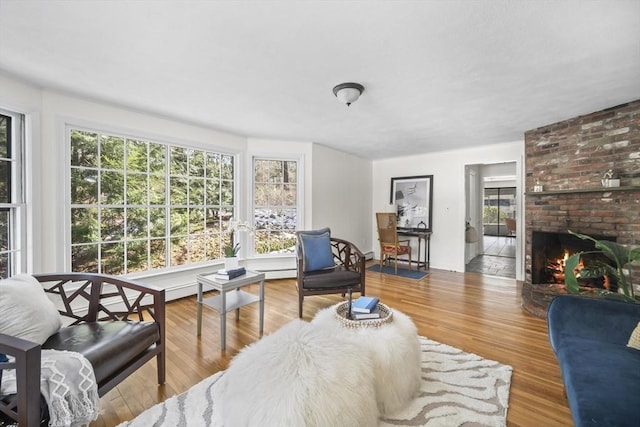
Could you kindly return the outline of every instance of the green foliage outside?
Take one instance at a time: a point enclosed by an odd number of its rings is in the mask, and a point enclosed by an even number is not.
[[[71,213],[72,267],[74,271],[101,272],[112,274],[120,274],[222,258],[222,248],[229,238],[225,226],[232,216],[234,200],[233,187],[234,167],[233,156],[77,130],[71,130]]]

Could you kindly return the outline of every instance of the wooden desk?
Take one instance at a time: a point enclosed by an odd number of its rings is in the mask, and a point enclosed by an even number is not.
[[[418,241],[418,260],[414,262],[416,262],[418,266],[417,269],[419,270],[423,266],[427,271],[430,267],[430,237],[432,233],[431,231],[422,230],[416,229],[406,229],[398,228],[397,233],[399,236],[416,237]],[[422,250],[422,242],[424,239],[424,251],[423,256],[421,261],[420,257]]]

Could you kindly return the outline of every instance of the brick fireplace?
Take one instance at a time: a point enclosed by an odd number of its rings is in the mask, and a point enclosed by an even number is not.
[[[566,234],[568,230],[614,240],[623,244],[640,244],[640,171],[640,100],[525,132],[526,177],[525,218],[526,241],[525,256],[525,280],[523,284],[522,299],[523,308],[536,316],[544,317],[550,298],[564,292],[563,285],[550,283],[534,283],[532,275],[532,261],[538,253],[533,253],[532,239],[534,231],[541,232]],[[609,169],[615,177],[620,179],[620,187],[603,187],[602,178]]]

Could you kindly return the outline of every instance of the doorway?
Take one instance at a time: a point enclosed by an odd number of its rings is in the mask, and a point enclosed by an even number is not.
[[[505,162],[507,163],[470,165],[466,166],[467,182],[466,194],[467,200],[467,229],[474,228],[478,239],[467,239],[465,253],[465,271],[510,278],[516,278],[516,242],[517,238],[516,229],[517,207],[516,162]]]

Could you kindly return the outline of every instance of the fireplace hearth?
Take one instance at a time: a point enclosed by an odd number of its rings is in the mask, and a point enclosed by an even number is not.
[[[613,265],[612,261],[600,253],[587,253],[597,251],[592,241],[581,239],[571,234],[566,233],[532,231],[532,261],[531,276],[533,285],[543,285],[548,284],[563,285],[565,276],[564,271],[564,262],[570,256],[579,252],[587,252],[580,258],[587,263],[600,262]],[[604,289],[612,291],[617,291],[617,283],[614,278],[609,279],[598,278],[594,279],[580,279],[581,286],[588,288]],[[616,241],[615,237],[607,236],[590,236],[598,240]]]

